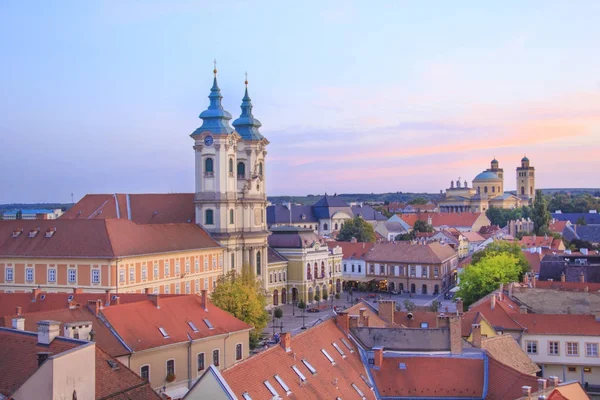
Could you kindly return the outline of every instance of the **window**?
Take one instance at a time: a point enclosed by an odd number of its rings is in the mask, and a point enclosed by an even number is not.
[[[410,266],[410,276],[412,277],[416,277],[416,267],[414,266]]]
[[[175,375],[175,361],[173,360],[168,360],[166,366],[167,364],[167,375]]]
[[[5,280],[8,281],[13,281],[14,277],[14,269],[12,268],[6,268],[5,273]]]
[[[323,230],[326,231],[328,230],[328,225],[329,224],[325,223],[323,225]]]
[[[385,274],[385,267],[384,265],[380,265],[380,273],[381,275]]]
[[[257,275],[261,275],[261,252],[259,251],[257,251],[256,256],[256,273]]]
[[[205,211],[205,224],[208,225],[213,225],[214,223],[214,211],[210,209],[209,209]]]
[[[243,355],[242,348],[242,344],[240,343],[236,345],[236,361],[238,361],[242,359]]]
[[[219,365],[219,350],[217,349],[215,350],[213,350],[213,365],[218,367]]]
[[[346,272],[347,272],[347,265],[344,263],[343,271]]]
[[[168,278],[170,275],[170,265],[169,261],[165,261],[164,264],[165,274],[164,272],[165,278]]]
[[[130,283],[135,282],[135,271],[134,267],[130,267],[129,270],[129,281]]]
[[[372,274],[376,273],[374,272],[375,268],[374,264],[371,264],[370,267],[370,273]]]
[[[186,294],[190,294],[191,288],[190,281],[186,281],[185,286],[185,290]]]
[[[537,354],[538,352],[537,347],[538,349],[538,342],[536,341],[526,341],[526,350],[527,354]]]
[[[177,283],[175,285],[175,294],[180,294],[180,285],[181,284]]]
[[[150,373],[150,367],[147,365],[143,366],[142,366],[140,370],[140,374],[141,378],[145,380],[145,381],[149,381]]]
[[[190,262],[189,258],[186,258],[185,263],[185,273],[188,274],[190,273]]]
[[[95,284],[99,284],[100,282],[100,270],[98,269],[93,269],[92,272],[92,283]]]
[[[212,279],[212,289],[214,290],[216,288],[217,284],[216,278],[214,276]]]
[[[238,179],[244,179],[245,177],[245,164],[242,162],[238,162],[237,167],[237,175]]]
[[[233,176],[233,165],[234,163],[233,158],[229,158],[228,171],[230,176]]]
[[[234,210],[232,209],[230,209],[229,216],[230,221],[229,222],[230,224],[234,224]]]
[[[231,269],[233,270],[235,267],[235,255],[233,252],[231,255]]]
[[[170,294],[170,284],[169,286],[168,284],[164,286],[164,293],[166,294]]]
[[[278,277],[280,279],[278,279],[281,283],[282,279],[282,274],[283,273],[279,272]]]
[[[212,158],[206,158],[205,163],[205,175],[213,175],[214,173],[214,162]]]
[[[584,367],[583,369],[584,373],[591,373],[592,371],[591,367]]]
[[[559,342],[555,341],[551,341],[547,344],[549,344],[548,354],[551,355],[556,355],[556,356],[560,355],[559,344]]]
[[[177,260],[175,262],[175,276],[180,275],[180,262],[181,261]]]
[[[77,270],[75,269],[69,269],[68,272],[68,279],[69,283],[75,283],[77,279]]]
[[[147,280],[147,267],[148,266],[144,265],[142,267],[141,279],[143,280]]]
[[[209,256],[205,255],[203,257],[204,262],[203,265],[203,272],[207,270],[208,268],[208,257]]]
[[[258,173],[261,177],[263,174],[263,166],[262,162],[258,164]]]
[[[589,357],[598,357],[598,343],[586,343],[586,356]]]
[[[272,276],[273,276],[271,272],[269,275],[269,283],[273,283],[273,281]]]
[[[56,269],[52,269],[54,268],[48,270],[48,282],[51,283],[55,283],[56,281]]]
[[[196,257],[195,262],[195,272],[198,273],[199,271],[199,259],[200,258]]]
[[[284,270],[283,275],[283,281],[286,281],[286,273]]]
[[[566,345],[566,350],[567,356],[578,356],[578,342],[567,342]]]
[[[209,283],[208,278],[205,278],[204,281],[204,290],[208,290],[208,287]]]
[[[434,267],[434,278],[438,278],[439,276],[439,267]]]
[[[154,261],[153,268],[153,277],[154,279],[158,279],[159,273],[158,261]]]
[[[214,255],[212,257],[212,266],[213,270],[216,270],[217,266],[217,257],[218,256]]]
[[[122,283],[126,282],[125,281],[125,271],[124,269],[120,269],[119,272],[119,281]]]
[[[429,276],[429,267],[425,266],[423,267],[422,268],[421,273],[422,277],[428,278]]]
[[[199,293],[200,291],[200,284],[199,279],[196,279],[195,282],[195,293]]]
[[[26,281],[28,282],[32,282],[34,278],[34,269],[32,268],[27,268],[26,271]]]
[[[204,370],[205,368],[205,353],[199,353],[197,356],[197,369],[199,372]]]

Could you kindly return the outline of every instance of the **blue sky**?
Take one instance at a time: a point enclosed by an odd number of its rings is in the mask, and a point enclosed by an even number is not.
[[[270,195],[334,192],[438,191],[459,177],[470,181],[495,156],[505,170],[505,188],[514,189],[514,170],[525,153],[536,168],[539,187],[599,187],[600,149],[600,54],[598,50],[600,2],[531,1],[525,2],[478,1],[380,2],[116,1],[96,2],[66,1],[62,2],[4,1],[0,5],[0,92],[1,139],[4,151],[0,163],[0,202],[69,201],[72,191],[77,199],[88,193],[141,192],[188,192],[193,190],[193,149],[189,134],[201,124],[197,116],[207,106],[213,58],[218,59],[219,81],[226,109],[237,117],[243,93],[244,71],[248,71],[255,116],[263,123],[262,133],[270,140],[267,168],[267,190]]]

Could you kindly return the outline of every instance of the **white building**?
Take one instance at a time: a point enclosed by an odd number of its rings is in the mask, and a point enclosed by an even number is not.
[[[367,266],[364,257],[373,247],[375,243],[355,242],[351,242],[329,241],[328,245],[330,249],[340,246],[342,253],[342,271],[343,281],[348,285],[354,287],[360,282],[367,282],[366,273]]]

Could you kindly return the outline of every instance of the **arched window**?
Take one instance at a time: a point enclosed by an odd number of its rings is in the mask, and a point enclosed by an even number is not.
[[[261,275],[261,252],[259,251],[257,251],[256,256],[256,273],[257,275]]]
[[[205,224],[208,225],[213,225],[214,223],[214,211],[211,209],[207,209],[205,212]]]
[[[523,185],[521,188],[521,195],[525,195],[525,189]]]
[[[321,276],[319,277],[323,278],[325,275],[325,266],[324,262],[321,262]]]
[[[230,158],[229,161],[229,173],[232,177],[233,175],[233,162],[234,164],[233,158]]]
[[[307,279],[312,279],[311,274],[311,267],[309,263],[307,265]]]
[[[214,162],[212,158],[206,158],[205,161],[205,174],[213,174],[214,172]]]
[[[314,279],[317,279],[318,277],[318,265],[316,262],[314,265]]]
[[[233,252],[231,255],[231,269],[233,270],[235,267],[235,255]]]
[[[230,216],[229,214],[230,219],[229,223],[232,224],[234,224],[234,210],[232,209],[230,209],[230,214],[229,212]]]
[[[337,232],[338,228],[338,223],[335,223],[335,229]]]
[[[323,230],[326,231],[328,230],[328,225],[329,224],[325,223],[323,225]]]
[[[484,193],[488,193],[488,187],[486,186],[484,186]]]
[[[496,187],[492,186],[492,193],[496,193],[495,192]]]
[[[238,162],[237,167],[237,174],[238,178],[245,178],[245,164],[242,162]]]
[[[261,177],[263,174],[263,165],[264,164],[260,163],[258,165],[258,173]]]
[[[533,188],[534,187],[530,186],[530,195],[533,195]]]

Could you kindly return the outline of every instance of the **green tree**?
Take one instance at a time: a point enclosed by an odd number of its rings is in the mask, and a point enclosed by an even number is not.
[[[437,312],[439,309],[441,305],[441,303],[437,300],[433,300],[430,306],[430,310],[433,312]]]
[[[278,307],[274,309],[273,314],[274,318],[278,321],[283,317],[283,312],[281,308]],[[281,324],[281,331],[283,328],[283,324]],[[274,328],[275,330],[275,326],[278,324],[274,324]]]
[[[298,301],[297,306],[300,309],[304,309],[306,308],[306,304],[302,299]]]
[[[323,287],[322,295],[322,299],[325,301],[327,301],[328,297],[328,291],[326,287],[324,289]]]
[[[508,254],[515,258],[520,271],[519,276],[519,281],[522,277],[522,275],[530,270],[530,266],[522,250],[518,244],[502,241],[494,241],[487,246],[484,250],[473,254],[471,264],[474,265],[478,263],[482,260],[489,257],[504,254]]]
[[[468,267],[461,272],[459,276],[460,282],[460,288],[456,296],[462,298],[466,307],[498,288],[500,284],[518,281],[521,270],[519,266],[518,261],[512,254],[505,253],[486,256],[478,261],[479,262]]]
[[[408,299],[405,299],[403,303],[406,310],[406,311],[410,312],[414,310],[415,308],[415,303],[414,303]]]
[[[320,302],[321,298],[319,294],[315,294],[314,297],[314,301],[318,302],[317,303],[317,307],[321,306],[320,305]]]
[[[426,233],[434,232],[433,226],[432,226],[425,221],[421,220],[417,220],[414,224],[413,227],[413,231],[418,232],[428,232]]]
[[[413,229],[409,232],[404,234],[400,234],[395,237],[395,240],[400,241],[411,241],[415,239],[416,237],[416,233]]]
[[[359,216],[355,216],[354,218],[345,222],[338,235],[336,240],[348,242],[355,238],[359,242],[374,242],[376,237],[373,227],[367,222]]]
[[[408,202],[408,204],[413,205],[423,205],[427,204],[428,200],[422,197],[416,197],[414,198]]]
[[[587,225],[586,221],[584,217],[579,217],[576,222],[576,225],[584,226]]]
[[[535,231],[538,235],[542,235],[548,232],[548,227],[550,219],[550,214],[548,211],[547,202],[542,194],[542,190],[536,190],[535,200],[533,206],[533,215],[532,219],[534,223],[534,227]]]
[[[211,299],[214,305],[230,313],[247,324],[254,326],[250,333],[250,347],[255,348],[261,336],[263,329],[268,325],[268,314],[265,310],[266,300],[259,282],[256,280],[251,268],[244,267],[241,274],[232,271],[219,277],[217,286],[211,295]]]

